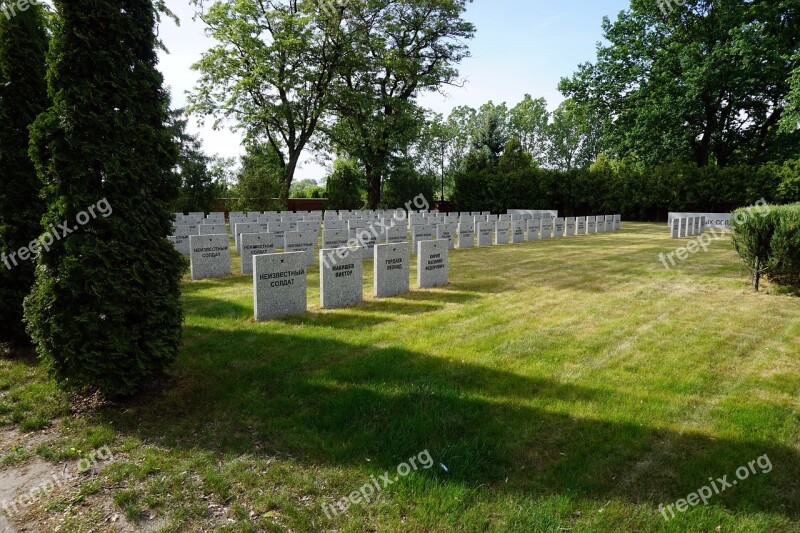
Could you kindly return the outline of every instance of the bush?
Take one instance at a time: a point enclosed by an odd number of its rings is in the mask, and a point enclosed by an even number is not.
[[[758,292],[762,276],[775,283],[800,290],[800,203],[786,206],[763,207],[740,209],[734,212],[732,221],[733,241],[737,251],[750,270],[754,289]]]
[[[49,56],[50,95],[55,97],[51,109],[40,115],[31,130],[31,152],[43,184],[48,207],[44,220],[46,225],[73,224],[89,207],[108,205],[102,215],[56,241],[38,257],[35,286],[25,303],[25,317],[39,354],[61,385],[71,389],[99,391],[108,398],[131,396],[165,371],[176,358],[180,344],[183,318],[180,299],[180,283],[185,262],[166,238],[171,229],[171,206],[178,192],[179,181],[173,170],[179,153],[166,126],[169,105],[156,64],[155,10],[152,2],[131,2],[121,9],[118,2],[98,1],[88,9],[86,2],[56,2],[59,12]]]

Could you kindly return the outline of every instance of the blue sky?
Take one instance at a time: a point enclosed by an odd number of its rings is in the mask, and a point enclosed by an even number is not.
[[[472,56],[460,65],[461,76],[468,81],[463,88],[445,88],[446,96],[431,94],[422,97],[421,103],[437,112],[447,114],[454,107],[461,105],[477,107],[488,101],[506,102],[511,106],[520,101],[526,93],[546,99],[552,110],[563,100],[556,87],[561,78],[572,74],[579,63],[594,60],[596,44],[602,37],[601,22],[604,15],[615,19],[620,11],[628,8],[630,0],[560,0],[554,1],[532,0],[477,0],[470,7],[465,17],[477,27],[477,35],[469,44]],[[186,0],[167,0],[168,5],[182,20],[179,28],[170,21],[165,21],[160,29],[160,35],[171,54],[162,54],[160,67],[171,90],[174,107],[185,105],[185,92],[194,86],[197,75],[189,68],[212,43],[204,37],[202,23],[192,21],[193,9]],[[206,152],[227,157],[241,155],[241,136],[228,130],[213,131],[208,124],[204,127],[194,124],[193,129],[203,137]],[[310,161],[310,156],[298,172],[297,179],[318,179],[327,174],[326,169]]]

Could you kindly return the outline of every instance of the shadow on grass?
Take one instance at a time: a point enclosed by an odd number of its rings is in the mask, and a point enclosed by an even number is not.
[[[715,438],[632,423],[571,417],[571,409],[637,404],[617,391],[577,386],[429,356],[393,347],[365,346],[321,338],[261,331],[235,331],[188,327],[186,337],[208,340],[183,352],[173,388],[125,411],[107,410],[98,415],[118,429],[150,442],[190,450],[201,448],[232,458],[243,454],[285,456],[310,467],[322,464],[365,468],[365,458],[370,458],[369,472],[391,470],[411,455],[427,449],[437,463],[447,464],[448,474],[436,468],[418,474],[471,487],[485,485],[500,492],[594,498],[605,501],[614,498],[656,506],[682,498],[706,484],[709,477],[733,476],[735,469],[767,453],[774,466],[772,473],[755,475],[734,489],[716,496],[712,504],[738,511],[775,513],[795,518],[799,515],[798,482],[800,459],[797,449],[766,440]]]

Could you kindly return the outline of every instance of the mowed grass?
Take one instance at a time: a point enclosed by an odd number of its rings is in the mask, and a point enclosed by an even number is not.
[[[800,300],[774,291],[754,295],[728,238],[667,271],[657,257],[687,242],[670,240],[666,225],[624,224],[622,233],[451,252],[449,286],[385,300],[372,299],[372,261],[365,262],[365,303],[338,311],[320,311],[318,268],[309,270],[309,314],[261,324],[253,321],[251,276],[184,283],[185,343],[169,382],[128,405],[106,407],[92,414],[59,419],[60,440],[36,451],[46,457],[70,456],[64,451],[111,445],[116,461],[67,496],[50,499],[42,512],[69,530],[87,530],[104,519],[99,497],[110,494],[119,512],[141,527],[155,523],[165,530],[302,531],[799,531],[800,519]],[[382,490],[369,504],[361,503],[330,519],[322,509],[377,478],[427,449],[435,463],[431,469],[419,469]],[[658,510],[726,475],[733,482],[736,469],[766,455],[774,468],[766,474],[762,470],[668,522]],[[16,369],[11,362],[0,367],[0,384]],[[39,372],[26,387],[49,388]],[[13,399],[3,397],[2,409],[14,413]],[[52,417],[64,410],[55,402]]]

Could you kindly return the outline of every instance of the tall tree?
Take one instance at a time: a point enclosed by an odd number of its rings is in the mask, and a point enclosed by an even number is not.
[[[208,27],[208,34],[218,42],[193,67],[201,73],[196,93],[191,97],[192,110],[207,116],[233,120],[235,129],[244,130],[249,145],[269,144],[278,158],[282,174],[281,178],[280,199],[286,203],[298,164],[319,126],[321,118],[331,105],[331,85],[341,63],[348,41],[346,24],[342,22],[346,8],[326,9],[316,0],[217,0],[205,10],[203,0],[192,0],[200,11],[198,16]]]
[[[208,212],[213,211],[216,199],[224,188],[223,184],[218,183],[210,167],[212,160],[202,149],[202,143],[197,135],[193,135],[188,132],[188,119],[183,108],[170,112],[170,127],[174,139],[178,146],[179,152],[178,161],[176,170],[181,184],[180,193],[174,211],[181,212]]]
[[[783,132],[779,126],[790,85],[791,59],[800,45],[800,9],[797,0],[688,0],[663,11],[658,2],[650,0],[632,0],[630,9],[622,12],[615,23],[605,18],[603,28],[608,45],[598,46],[596,63],[582,65],[572,78],[563,80],[560,87],[563,93],[579,102],[596,106],[599,116],[614,117],[607,139],[611,155],[653,163],[676,160],[694,161],[698,166],[716,165],[755,164],[792,157],[800,147],[800,132]]]
[[[522,150],[530,154],[534,162],[545,163],[548,140],[548,130],[549,114],[547,110],[547,101],[543,98],[534,99],[527,93],[523,100],[509,111],[509,126],[511,135],[518,139]]]
[[[497,165],[506,145],[510,139],[508,111],[505,103],[496,105],[491,101],[480,107],[474,119],[471,132],[473,149],[486,152],[492,164]]]
[[[580,104],[571,99],[567,99],[552,113],[552,121],[548,126],[548,134],[547,159],[550,166],[559,170],[569,171],[575,168],[585,168],[592,164],[600,152],[600,130],[598,126],[600,119],[593,115],[591,107]]]
[[[57,229],[60,235],[39,257],[34,288],[26,303],[26,317],[40,356],[49,363],[57,381],[69,388],[94,389],[111,398],[130,395],[165,370],[176,357],[181,337],[180,280],[186,264],[166,238],[171,232],[171,206],[178,192],[178,179],[173,171],[178,153],[168,128],[168,101],[157,66],[154,4],[149,0],[55,0],[57,16],[49,54],[49,93],[53,101],[52,107],[38,118],[32,129],[32,155],[45,188],[48,210],[44,218],[46,226],[71,228],[69,232]]]
[[[0,341],[24,344],[28,341],[23,322],[23,302],[34,282],[34,261],[21,261],[17,264],[8,257],[29,246],[42,232],[41,219],[46,207],[40,196],[42,184],[28,155],[29,127],[40,113],[47,109],[46,60],[48,37],[45,27],[45,13],[42,5],[34,4],[24,11],[17,10],[12,18],[0,14],[0,252],[4,260],[0,267],[0,325]],[[0,7],[17,2],[0,2]]]
[[[444,86],[458,83],[458,72],[455,66],[469,54],[464,41],[474,36],[474,26],[461,18],[470,0],[370,0],[365,2],[355,2],[349,24],[353,32],[353,43],[338,77],[335,111],[337,120],[329,131],[337,152],[344,152],[361,163],[366,175],[369,208],[374,209],[380,204],[382,183],[397,160],[419,133],[424,122],[424,115],[415,100],[423,92],[437,90]]]

